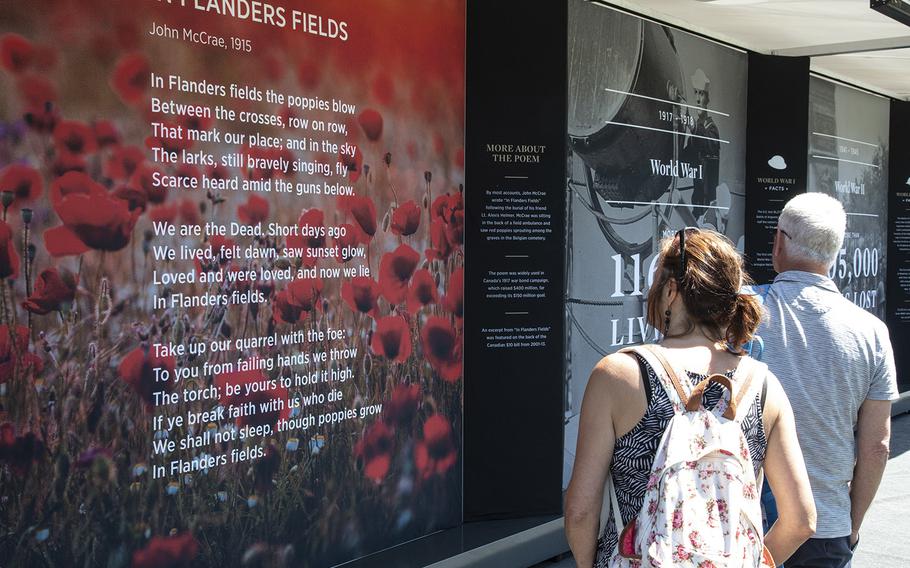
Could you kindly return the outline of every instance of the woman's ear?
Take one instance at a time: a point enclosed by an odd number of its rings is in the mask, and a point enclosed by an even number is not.
[[[668,307],[672,305],[679,293],[676,278],[669,278],[666,283],[664,287],[664,294],[666,298]]]

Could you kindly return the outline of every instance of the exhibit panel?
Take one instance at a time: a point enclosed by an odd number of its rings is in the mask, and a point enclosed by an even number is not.
[[[888,214],[889,101],[885,98],[813,76],[809,85],[809,104],[808,191],[824,193],[839,200],[847,213],[847,225],[843,248],[829,273],[844,296],[881,319],[885,319]]]
[[[0,559],[8,566],[153,566],[165,562],[200,565],[329,566],[462,523],[462,430],[464,294],[464,2],[342,4],[326,1],[120,2],[43,0],[4,4],[0,18],[0,289]]]
[[[562,411],[564,258],[566,254],[564,201],[565,167],[565,116],[566,6],[554,1],[530,10],[519,0],[488,2],[478,0],[468,6],[468,66],[467,183],[470,207],[467,211],[466,246],[469,256],[466,293],[471,316],[465,328],[466,376],[475,378],[465,385],[464,521],[562,513]]]
[[[744,245],[747,60],[746,53],[598,4],[576,0],[569,1],[568,108],[569,159],[567,169],[566,421],[564,483],[568,483],[574,457],[580,408],[589,373],[600,358],[625,346],[655,339],[657,331],[645,325],[645,301],[653,275],[660,241],[686,226],[707,227],[721,232],[742,250]]]
[[[809,57],[784,57],[749,53],[749,74],[748,137],[746,163],[746,223],[744,252],[748,270],[756,283],[765,284],[774,280],[776,273],[772,265],[772,253],[778,218],[786,202],[793,197],[804,192],[807,184],[808,166],[806,159],[807,144],[809,81]],[[779,85],[785,88],[768,89],[768,85]]]
[[[903,392],[910,391],[910,353],[900,347],[910,345],[910,159],[910,103],[903,101],[891,101],[890,134],[890,148],[888,202],[888,244],[887,287],[888,301],[886,312],[888,325],[892,343],[895,347],[895,358],[898,370],[899,390]]]

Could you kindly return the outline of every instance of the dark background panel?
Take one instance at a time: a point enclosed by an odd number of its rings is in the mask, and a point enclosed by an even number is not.
[[[777,218],[785,203],[794,196],[806,191],[807,175],[809,73],[809,59],[805,57],[785,57],[749,53],[749,61],[746,178],[746,219],[745,252],[750,273],[757,283],[770,282],[776,276],[771,264],[771,254]]]
[[[468,2],[467,47],[466,201],[466,249],[471,251],[471,261],[466,270],[467,313],[465,335],[464,520],[556,513],[561,511],[563,372],[564,209],[567,10],[565,2],[550,2],[533,6],[513,0],[494,2],[479,0]],[[493,191],[542,191],[541,205],[551,216],[545,241],[493,241],[483,227]],[[536,299],[490,298],[490,287],[483,281],[493,271],[542,272],[548,281],[544,297]],[[492,349],[490,329],[548,326],[542,346]],[[494,161],[489,144],[546,146],[536,163],[517,164]]]
[[[900,391],[910,391],[910,354],[907,349],[900,347],[910,345],[910,161],[906,160],[910,153],[910,102],[892,100],[890,119],[890,177],[888,197],[888,227],[887,314],[886,318],[895,352]]]

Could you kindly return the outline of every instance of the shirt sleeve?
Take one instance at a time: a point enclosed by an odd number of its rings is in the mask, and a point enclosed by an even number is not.
[[[886,327],[884,331],[877,334],[877,338],[879,342],[879,355],[872,379],[869,391],[866,398],[872,400],[896,400],[899,396],[896,369],[893,351],[888,332]]]

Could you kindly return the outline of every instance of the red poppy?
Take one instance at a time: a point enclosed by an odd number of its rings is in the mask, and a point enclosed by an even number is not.
[[[427,269],[420,269],[414,273],[408,294],[407,304],[408,310],[411,314],[415,314],[423,307],[429,304],[438,302],[438,296],[436,283],[433,277]]]
[[[230,253],[226,254],[222,251],[227,250],[229,251],[236,246],[236,242],[231,238],[221,235],[216,234],[211,237],[209,241],[209,246],[212,250],[214,257],[223,263],[228,261]]]
[[[89,154],[97,151],[97,143],[95,133],[89,125],[81,121],[63,120],[56,125],[53,134],[53,138],[56,146],[60,149],[75,155]]]
[[[392,252],[385,254],[380,261],[379,282],[383,296],[393,305],[400,303],[405,299],[408,289],[408,285],[420,259],[420,255],[412,248],[406,244],[402,244]]]
[[[456,333],[449,321],[442,317],[434,316],[427,319],[423,326],[421,336],[424,355],[433,367],[446,382],[456,382],[460,376],[462,371],[462,351],[461,338]]]
[[[446,217],[446,211],[448,204],[448,194],[444,194],[439,196],[433,200],[430,210],[432,220],[439,219],[445,221]]]
[[[40,196],[43,191],[43,182],[41,174],[34,168],[21,164],[12,164],[0,171],[0,192],[7,191],[12,192],[15,197],[14,204],[19,204],[23,202],[29,202]]]
[[[443,301],[443,307],[448,311],[452,313],[458,318],[462,318],[464,313],[464,268],[458,268],[452,275],[449,280],[448,289]]]
[[[358,312],[367,314],[375,319],[378,315],[378,300],[380,291],[378,285],[372,278],[366,277],[357,277],[342,284],[341,293],[342,298],[354,312]]]
[[[390,227],[393,233],[404,236],[408,236],[414,234],[418,229],[420,221],[421,212],[415,201],[409,200],[396,209],[392,215]]]
[[[79,250],[79,243],[88,248],[105,251],[119,251],[128,244],[134,227],[139,215],[138,211],[130,211],[128,202],[113,196],[105,195],[75,193],[63,197],[56,209],[64,225],[44,232],[45,242],[49,252],[54,256],[79,254],[71,251]]]
[[[33,130],[40,133],[52,133],[60,117],[59,111],[50,101],[39,105],[30,105],[23,114],[23,118],[26,124]]]
[[[149,212],[149,219],[154,222],[163,222],[172,223],[176,220],[178,213],[178,203],[170,203],[172,204],[158,206],[153,208]]]
[[[387,474],[391,464],[392,454],[394,447],[394,439],[391,431],[385,423],[378,421],[368,428],[362,438],[355,446],[355,454],[364,466],[364,474],[375,483],[380,483]]]
[[[25,38],[20,35],[13,33],[8,33],[0,37],[0,66],[13,73],[21,73],[32,63],[34,54],[34,46]]]
[[[377,321],[372,340],[371,347],[374,354],[381,355],[390,360],[401,363],[405,362],[411,354],[411,344],[408,324],[402,316],[386,316]]]
[[[351,252],[359,243],[359,229],[350,224],[344,224],[340,226],[339,236],[334,238],[334,244],[339,250],[338,262],[343,263],[355,258]]]
[[[6,222],[0,220],[0,279],[4,279],[10,277],[14,279],[18,277],[20,261],[13,235],[12,230]]]
[[[172,536],[163,537],[159,536],[153,537],[145,547],[133,553],[132,562],[132,568],[187,568],[192,565],[199,552],[199,544],[191,533],[183,533]]]
[[[148,59],[143,53],[134,52],[122,56],[115,65],[111,78],[111,86],[125,103],[132,104],[139,102],[144,96],[150,84],[150,67]]]
[[[371,198],[366,196],[354,196],[346,199],[343,206],[348,210],[356,222],[355,227],[358,233],[358,240],[364,244],[368,244],[375,234],[377,227],[377,216],[375,204]]]
[[[78,283],[78,277],[65,268],[58,269],[52,267],[46,269],[41,272],[35,282],[35,288],[33,294],[21,304],[27,311],[41,315],[60,310],[64,306],[73,303]]]
[[[71,153],[65,150],[61,150],[57,152],[52,165],[52,171],[55,176],[61,176],[69,172],[85,172],[87,169],[87,163],[85,159],[82,155]]]
[[[297,222],[298,234],[286,237],[286,246],[293,251],[293,255],[301,258],[307,267],[314,267],[318,260],[316,256],[310,256],[307,251],[325,247],[326,238],[325,237],[324,214],[320,209],[312,208],[302,212]]]
[[[145,153],[141,148],[134,146],[121,146],[115,148],[111,156],[106,162],[103,169],[105,177],[117,180],[125,180],[131,177],[136,170],[145,160]]]
[[[226,405],[241,406],[251,402],[257,409],[256,413],[248,416],[238,417],[235,423],[241,427],[249,425],[254,426],[275,425],[279,422],[288,419],[290,415],[290,409],[287,403],[288,393],[287,389],[281,386],[277,379],[269,379],[262,370],[253,368],[249,370],[218,374],[215,378],[215,384],[222,394],[220,400],[221,404]],[[281,409],[275,408],[270,411],[263,412],[262,408],[273,400],[282,400]],[[227,384],[240,388],[239,393],[229,396],[225,393]],[[258,366],[253,359],[253,367]]]
[[[438,413],[428,418],[423,427],[423,440],[417,443],[415,447],[415,460],[417,468],[423,478],[428,479],[434,475],[439,475],[443,474],[453,467],[457,461],[457,449],[454,442],[452,428],[449,420]]]
[[[359,147],[355,147],[353,155],[339,153],[338,157],[338,161],[344,165],[348,172],[348,177],[351,182],[356,182],[359,178],[362,172],[363,164],[363,155]]]
[[[140,164],[130,178],[130,185],[142,190],[145,194],[149,203],[160,204],[164,202],[167,196],[168,189],[160,185],[156,186],[154,183],[153,173],[161,173],[160,169],[146,164]]]
[[[298,322],[305,313],[309,313],[318,307],[323,288],[323,283],[321,279],[300,278],[291,281],[285,290],[277,292],[273,300],[273,318],[276,322],[294,324]]]
[[[383,119],[381,114],[374,109],[366,109],[358,115],[358,122],[369,140],[376,141],[381,137],[383,130]]]
[[[25,326],[15,326],[15,341],[11,341],[9,326],[0,324],[0,384],[8,382],[14,375],[17,369],[30,369],[34,373],[39,373],[43,368],[43,362],[39,356],[29,351],[29,329]]]
[[[459,192],[450,196],[447,203],[446,214],[446,235],[448,242],[454,246],[463,244],[464,240],[464,207],[463,194]]]
[[[323,281],[319,278],[299,278],[291,281],[287,287],[292,302],[296,305],[300,306],[303,311],[310,312],[319,306],[319,300],[322,294],[323,288]]]
[[[144,403],[149,408],[155,404],[154,395],[158,392],[169,392],[175,376],[176,359],[172,356],[158,357],[146,347],[137,347],[123,358],[118,369],[120,378],[134,389]],[[165,370],[170,374],[171,380],[162,382],[157,375]]]
[[[420,387],[416,384],[410,385],[398,385],[393,392],[392,396],[385,405],[383,411],[383,420],[388,424],[399,427],[408,427],[416,416],[420,397]]]
[[[124,184],[117,187],[112,194],[119,199],[126,201],[130,211],[135,211],[144,212],[148,201],[148,194],[140,187],[136,185],[131,181],[129,184]]]
[[[116,145],[120,143],[120,135],[117,129],[111,121],[107,120],[99,120],[94,122],[92,126],[96,143],[99,147],[103,148]]]
[[[449,242],[446,232],[446,225],[439,217],[432,221],[430,229],[430,248],[425,251],[427,259],[432,260],[446,260],[452,252],[453,248]]]
[[[254,194],[251,194],[245,203],[238,206],[237,213],[238,217],[242,223],[249,225],[256,225],[263,222],[268,218],[269,210],[269,202],[264,198]]]
[[[55,211],[60,212],[60,205],[65,197],[76,194],[105,196],[107,192],[104,187],[97,183],[89,176],[83,172],[69,172],[55,179],[50,186],[50,198]]]
[[[272,310],[273,318],[276,323],[282,323],[295,324],[300,320],[303,310],[298,306],[292,303],[290,293],[286,290],[282,290],[276,293],[272,301]]]
[[[57,90],[53,83],[45,77],[32,74],[28,74],[19,78],[17,85],[19,93],[28,108],[38,110],[42,109],[47,110],[47,105],[56,101],[58,97]]]
[[[0,425],[0,464],[6,463],[15,474],[20,477],[27,475],[32,466],[40,461],[46,454],[46,446],[32,431],[20,436],[16,435],[15,428],[11,423],[7,422]]]

